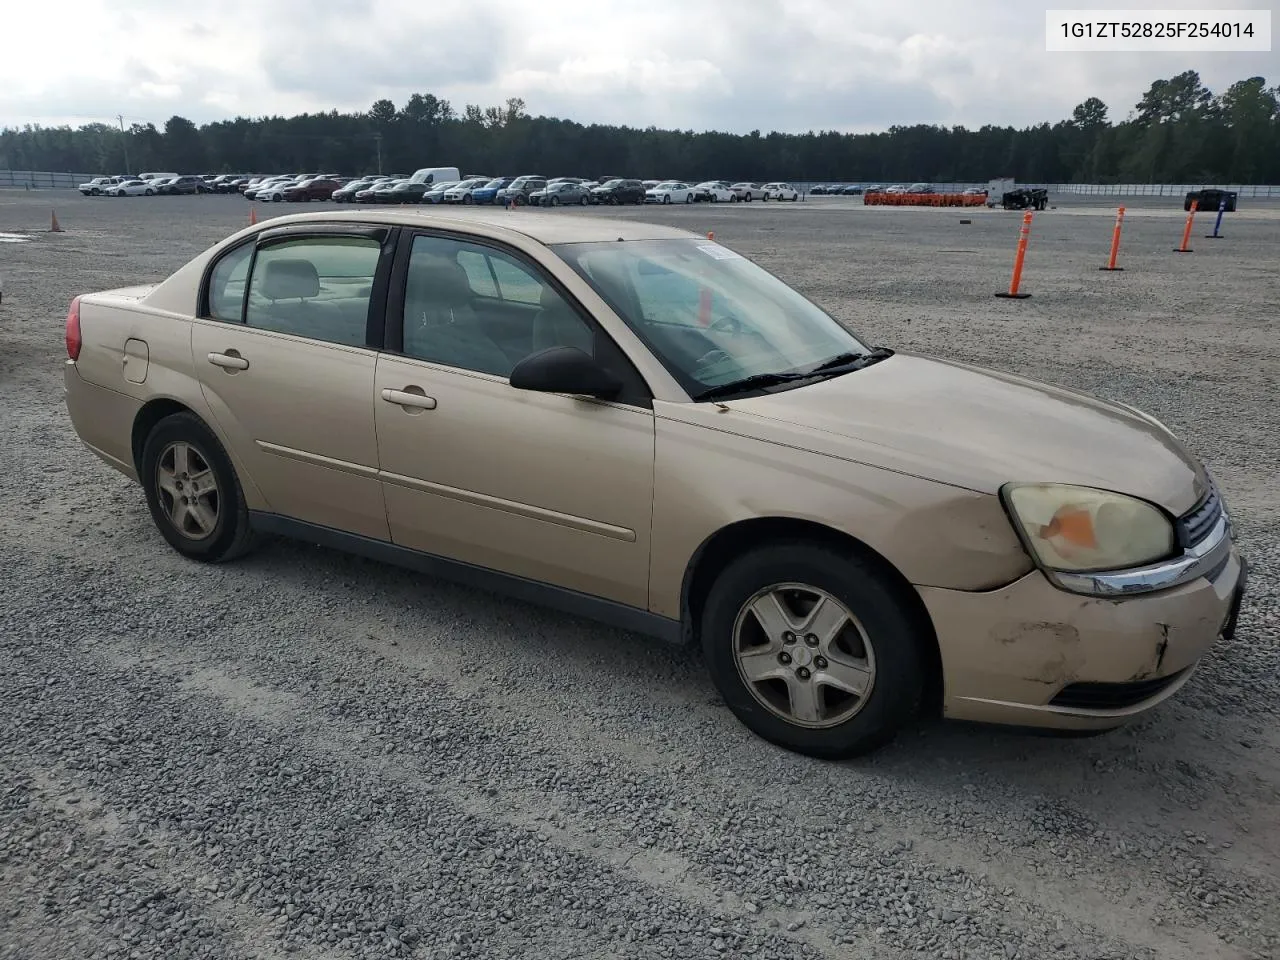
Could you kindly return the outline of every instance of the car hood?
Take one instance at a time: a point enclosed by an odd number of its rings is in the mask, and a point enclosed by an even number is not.
[[[756,434],[766,439],[990,493],[1008,481],[1068,483],[1093,486],[1144,498],[1179,516],[1191,508],[1206,489],[1208,479],[1200,462],[1157,421],[1129,408],[1064,388],[965,364],[900,353],[864,369],[815,384],[725,404],[756,422]]]

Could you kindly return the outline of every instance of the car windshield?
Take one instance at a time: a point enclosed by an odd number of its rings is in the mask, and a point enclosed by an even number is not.
[[[506,185],[506,180],[502,178],[499,178],[488,181],[484,188],[493,189],[498,189]]]
[[[683,239],[557,244],[552,249],[600,295],[636,332],[691,396],[753,376],[800,373],[853,354],[866,354],[870,349],[823,310],[752,261],[716,243],[693,238]]]

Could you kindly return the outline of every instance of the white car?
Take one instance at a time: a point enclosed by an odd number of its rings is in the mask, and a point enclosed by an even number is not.
[[[765,199],[796,201],[799,197],[799,191],[788,183],[782,182],[772,182],[765,185]]]
[[[730,188],[738,197],[742,201],[749,202],[754,199],[767,200],[767,192],[761,184],[750,182],[739,182],[733,184]]]
[[[740,199],[737,193],[723,182],[719,181],[708,181],[696,185],[695,192],[700,196],[705,196],[709,202],[736,202]]]
[[[118,177],[96,177],[85,183],[79,185],[77,189],[85,196],[95,196],[107,194],[112,187],[116,186],[120,182]]]
[[[139,196],[152,196],[156,194],[155,186],[150,182],[137,179],[132,179],[119,182],[106,191],[107,195],[116,197]]]
[[[443,192],[442,201],[447,204],[461,203],[465,205],[473,203],[472,191],[483,187],[489,182],[489,178],[472,178],[458,183]]]
[[[295,181],[291,178],[277,179],[264,183],[252,191],[246,191],[246,194],[252,192],[252,199],[268,202],[283,202],[283,193],[286,188],[293,185]]]
[[[645,192],[645,203],[659,203],[668,204],[676,202],[692,203],[695,191],[690,185],[677,181],[662,181]]]

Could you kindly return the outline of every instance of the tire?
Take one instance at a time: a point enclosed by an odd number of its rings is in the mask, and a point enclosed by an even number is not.
[[[229,458],[217,438],[196,415],[184,411],[167,417],[157,423],[146,439],[141,456],[140,471],[147,503],[156,526],[169,545],[186,558],[209,563],[233,560],[250,550],[256,542],[239,482]],[[193,472],[203,473],[206,468],[215,485],[213,494],[200,498],[205,508],[203,517],[207,522],[211,512],[214,519],[207,532],[200,529],[193,511],[184,515],[180,525],[172,519],[173,493],[161,487],[160,473],[178,474],[177,483],[190,484],[182,478]],[[176,472],[172,455],[178,447],[188,451],[187,468]]]
[[[559,206],[559,201],[558,197],[552,196],[546,203],[546,205],[553,207]]]
[[[469,205],[474,203],[474,201],[470,194],[466,194],[468,195],[464,195],[462,202],[465,205]]]
[[[747,202],[751,202],[753,200],[753,196],[749,191],[743,199]]]
[[[151,188],[147,188],[144,192],[144,196],[155,196],[155,191]]]
[[[703,607],[700,626],[702,649],[711,677],[732,713],[758,737],[794,752],[834,761],[870,752],[888,742],[918,711],[925,682],[917,624],[898,584],[877,565],[853,553],[799,540],[773,544],[745,553],[723,569],[712,586]],[[841,609],[853,616],[831,644],[822,640],[814,647],[797,635],[784,644],[777,629],[778,658],[765,651],[750,659],[761,669],[780,674],[749,685],[736,652],[742,642],[760,640],[765,636],[749,607],[756,597],[771,605],[770,588],[802,586],[811,598],[821,594],[827,611]],[[785,717],[793,708],[790,690],[815,693],[810,703],[815,720],[807,725]],[[869,685],[861,697],[819,680],[819,676],[855,678]],[[790,615],[793,625],[803,630],[803,616]],[[777,596],[806,596],[779,590]],[[808,666],[797,666],[803,657]]]
[[[664,194],[662,203],[667,204],[671,204],[672,202],[670,194]]]
[[[587,196],[583,195],[580,199],[580,206],[586,206],[589,204],[589,200]]]

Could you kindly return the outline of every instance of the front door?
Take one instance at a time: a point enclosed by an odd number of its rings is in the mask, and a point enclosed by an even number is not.
[[[205,398],[233,456],[276,514],[383,540],[389,537],[377,468],[377,450],[372,402],[377,351],[368,345],[369,313],[375,285],[388,270],[379,271],[384,246],[380,234],[285,233],[228,252],[212,269],[204,315],[192,325],[192,351]]]
[[[506,378],[517,361],[537,349],[560,344],[577,346],[604,358],[615,372],[625,359],[603,332],[571,304],[531,261],[508,249],[422,233],[406,248],[403,287],[392,291],[389,316],[404,315],[377,364],[375,409],[380,469],[392,539],[396,544],[644,609],[647,605],[654,452],[654,419],[638,375],[629,370],[632,395],[614,403],[512,389]]]

